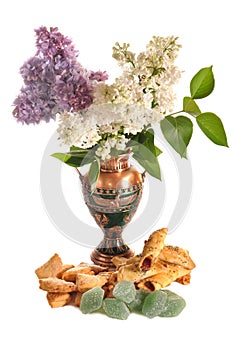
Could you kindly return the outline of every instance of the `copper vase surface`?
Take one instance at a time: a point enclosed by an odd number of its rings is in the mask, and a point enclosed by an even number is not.
[[[124,154],[117,157],[113,157],[106,161],[101,161],[100,174],[94,192],[91,191],[87,173],[82,179],[82,190],[85,202],[91,214],[104,233],[104,238],[91,254],[91,260],[95,263],[104,266],[112,267],[113,265],[111,261],[114,256],[119,256],[128,257],[133,256],[133,252],[124,241],[122,237],[122,233],[127,224],[131,221],[137,209],[141,199],[143,187],[144,175],[139,172],[135,166],[130,164],[129,154]]]

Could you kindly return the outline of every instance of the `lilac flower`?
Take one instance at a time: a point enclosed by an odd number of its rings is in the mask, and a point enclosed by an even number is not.
[[[56,96],[58,103],[64,111],[67,110],[76,112],[88,108],[92,104],[93,98],[92,94],[93,90],[92,85],[89,84],[86,79],[80,75],[77,77],[71,77],[69,81],[65,82],[61,79],[56,82],[55,88]]]
[[[72,111],[76,112],[88,108],[93,102],[93,86],[94,82],[105,81],[108,77],[106,73],[101,71],[95,72],[86,70],[77,60],[78,53],[75,49],[70,39],[62,35],[57,28],[50,28],[49,32],[46,27],[43,26],[35,30],[36,34],[36,44],[37,50],[36,55],[24,63],[20,70],[25,86],[22,87],[19,95],[15,100],[13,104],[15,107],[12,115],[19,121],[26,124],[33,123],[38,123],[42,120],[47,122],[51,119],[55,119],[58,112]]]
[[[49,32],[45,26],[41,26],[41,27],[35,30],[37,36],[36,41],[36,46],[38,50],[38,53],[40,53],[46,57],[49,57],[53,59],[53,57],[61,52],[62,52],[66,51],[66,55],[72,56],[76,57],[79,53],[75,50],[71,40],[67,37],[65,37],[59,32],[57,27],[53,28],[52,29],[51,27]]]
[[[57,105],[49,87],[44,84],[31,84],[22,88],[21,92],[14,102],[15,108],[13,111],[13,116],[20,122],[27,124],[33,123],[34,124],[38,124],[42,120],[48,122],[52,119],[56,118],[57,109]]]
[[[90,80],[94,80],[98,82],[104,81],[108,79],[108,75],[106,71],[103,72],[99,71],[95,72],[91,71],[90,74],[89,78]]]
[[[26,61],[20,69],[21,77],[22,75],[25,84],[29,84],[38,80],[38,79],[41,80],[43,73],[44,75],[44,70],[46,66],[47,63],[45,59],[40,57],[37,57],[35,56]]]

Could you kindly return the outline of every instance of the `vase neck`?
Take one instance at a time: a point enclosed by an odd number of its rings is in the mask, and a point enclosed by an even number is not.
[[[104,161],[101,161],[100,167],[102,172],[120,172],[126,170],[130,168],[129,159],[129,154],[124,154],[116,157],[112,157],[108,160]]]

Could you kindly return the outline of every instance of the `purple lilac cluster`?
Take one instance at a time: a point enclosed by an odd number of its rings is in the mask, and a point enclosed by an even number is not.
[[[93,82],[105,81],[108,77],[107,72],[96,72],[85,70],[77,60],[78,54],[73,45],[71,40],[60,33],[57,28],[52,28],[48,31],[46,27],[43,26],[35,30],[36,34],[36,44],[37,50],[36,55],[25,62],[20,70],[21,75],[24,81],[24,85],[14,102],[13,116],[20,122],[28,124],[32,123],[37,124],[42,120],[48,122],[52,119],[55,119],[58,112],[71,111],[76,112],[87,108],[93,103]]]

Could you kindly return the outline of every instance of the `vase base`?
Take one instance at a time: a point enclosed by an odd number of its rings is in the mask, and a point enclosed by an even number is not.
[[[115,265],[112,262],[112,258],[116,256],[121,257],[129,258],[133,256],[134,256],[134,252],[130,249],[129,249],[124,253],[116,255],[109,255],[101,253],[96,249],[91,253],[91,260],[92,260],[94,264],[109,268],[115,269]]]

